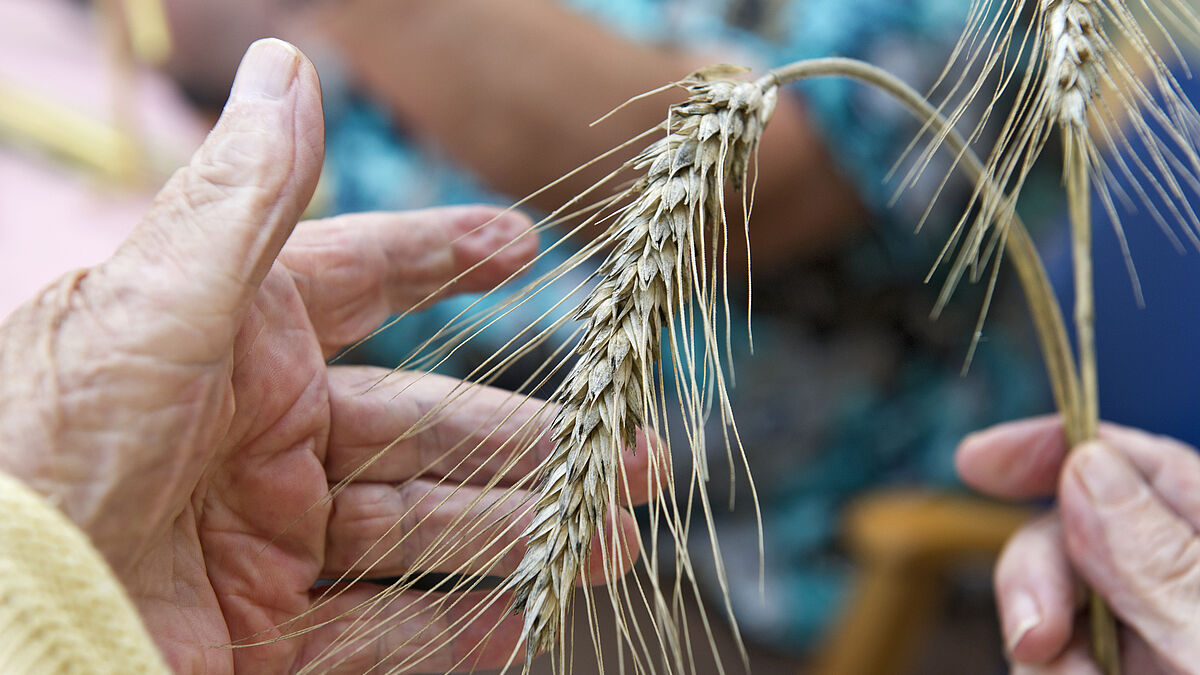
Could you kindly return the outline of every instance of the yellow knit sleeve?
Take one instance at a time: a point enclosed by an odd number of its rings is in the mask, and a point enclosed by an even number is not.
[[[0,673],[26,674],[165,673],[169,671],[127,594],[103,559],[84,534],[59,511],[19,481],[0,472]]]

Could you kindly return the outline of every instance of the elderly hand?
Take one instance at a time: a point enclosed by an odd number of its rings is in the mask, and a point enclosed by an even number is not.
[[[489,502],[488,485],[510,485],[539,459],[530,455],[513,467],[464,456],[479,442],[485,455],[522,424],[537,423],[540,404],[478,386],[438,415],[435,425],[399,443],[361,474],[352,474],[441,402],[456,383],[445,378],[398,376],[370,389],[387,371],[361,367],[327,367],[325,358],[371,331],[389,313],[406,309],[459,274],[454,291],[490,288],[532,257],[536,244],[525,218],[478,206],[404,214],[364,214],[296,224],[317,182],[324,148],[318,77],[309,61],[287,43],[264,39],[248,50],[222,118],[190,164],[171,179],[140,226],[108,262],[63,278],[0,325],[0,467],[49,498],[86,532],[123,582],[172,668],[191,672],[279,672],[298,668],[326,648],[380,588],[367,583],[351,585],[334,601],[318,605],[314,582],[349,572],[391,524],[429,530],[404,537],[373,570],[374,576],[402,575],[419,553],[412,542],[430,542],[463,512]],[[438,632],[395,620],[344,668],[361,671],[388,653],[425,670],[500,666],[519,643],[520,617],[504,617],[508,605],[500,601],[481,614],[459,601],[445,620],[470,616],[470,627],[448,646]],[[249,648],[219,648],[239,639],[271,640],[285,623],[289,630],[318,627],[298,637]],[[499,409],[514,411],[490,438],[481,422]],[[438,603],[439,595],[414,593],[393,602]],[[624,469],[646,475],[646,453],[638,453]],[[520,558],[519,550],[489,571],[503,573]],[[470,641],[499,624],[485,649]],[[329,500],[331,483],[353,478]],[[633,528],[630,514],[622,513],[618,528]],[[445,488],[433,487],[442,476],[453,479]],[[463,559],[442,561],[455,569]]]
[[[1076,574],[1106,600],[1125,628],[1122,644],[1126,673],[1196,673],[1200,658],[1200,462],[1195,449],[1172,439],[1113,425],[1102,425],[1099,441],[1087,443],[1068,454],[1058,418],[1042,418],[998,426],[965,439],[957,453],[959,473],[969,485],[994,496],[1016,500],[1058,494],[1057,510],[1022,529],[1008,544],[996,567],[995,584],[1004,635],[1017,673],[1100,673],[1086,646],[1087,624],[1076,615],[1086,596]]]

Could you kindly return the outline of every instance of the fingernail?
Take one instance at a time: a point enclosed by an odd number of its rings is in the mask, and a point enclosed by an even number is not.
[[[299,52],[295,47],[283,41],[272,38],[258,40],[251,45],[244,56],[238,69],[230,93],[230,100],[242,100],[256,98],[276,99],[282,97],[290,88],[296,76],[299,64]]]
[[[957,448],[959,452],[978,443],[980,439],[985,437],[987,430],[982,430],[969,433],[961,439]]]
[[[1141,482],[1132,469],[1113,449],[1100,443],[1090,443],[1076,450],[1082,454],[1075,465],[1077,473],[1087,491],[1097,503],[1118,503],[1134,498],[1141,488]]]
[[[1039,606],[1031,594],[1025,591],[1018,591],[1010,596],[1005,606],[1004,618],[1005,622],[1006,647],[1010,655],[1025,636],[1041,623],[1042,618]]]

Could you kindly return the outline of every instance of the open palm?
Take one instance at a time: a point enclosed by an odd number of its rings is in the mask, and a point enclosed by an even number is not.
[[[191,164],[172,178],[141,225],[110,261],[66,277],[12,315],[1,328],[0,466],[51,498],[87,533],[123,582],[172,668],[186,672],[277,672],[297,669],[329,647],[361,602],[380,589],[369,583],[345,586],[332,602],[315,604],[317,580],[358,572],[369,559],[377,576],[403,574],[414,561],[416,547],[476,503],[485,482],[501,470],[462,456],[469,448],[495,446],[508,434],[485,435],[478,422],[499,409],[517,410],[503,422],[514,430],[536,417],[540,406],[497,390],[476,386],[430,428],[393,447],[329,500],[330,486],[348,478],[440,402],[457,383],[446,378],[397,375],[374,387],[386,370],[325,364],[335,350],[364,336],[389,313],[406,309],[461,273],[453,291],[489,288],[529,258],[536,246],[525,219],[478,206],[403,214],[363,214],[295,225],[317,182],[323,149],[319,85],[311,63],[285,42],[261,41],[248,52],[222,118]],[[464,662],[481,667],[507,658],[519,640],[520,620],[498,604],[474,618],[484,631],[499,625],[484,651],[468,639],[424,655],[420,670],[445,670]],[[340,667],[359,671],[386,655],[398,660],[424,649],[421,626],[398,622]],[[437,499],[437,479],[445,475],[469,485]],[[501,485],[532,469],[537,451],[501,476]],[[269,640],[313,625],[317,628],[291,640]],[[645,472],[642,452],[625,469]],[[230,649],[239,640],[266,644]],[[450,570],[466,561],[449,559]]]

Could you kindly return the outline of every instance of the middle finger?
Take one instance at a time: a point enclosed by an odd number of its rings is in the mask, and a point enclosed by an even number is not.
[[[547,431],[555,407],[546,402],[503,390],[425,373],[396,373],[372,367],[334,367],[329,369],[331,429],[325,469],[329,480],[399,483],[417,476],[446,477],[451,483],[530,487],[530,478],[554,448]],[[622,449],[617,491],[629,505],[644,503],[660,489],[661,477],[668,475],[666,454],[657,443],[639,433],[637,447]]]
[[[325,577],[347,574],[376,577],[401,576],[412,571],[504,576],[513,572],[526,552],[522,534],[532,521],[533,494],[519,489],[502,490],[453,485],[427,480],[416,480],[399,487],[375,483],[354,483],[336,497],[327,537]],[[596,583],[605,580],[606,554],[617,553],[616,571],[628,571],[638,556],[639,544],[638,527],[631,513],[613,506],[606,523],[604,546],[592,545],[586,570],[589,579]]]
[[[1063,541],[1062,527],[1058,514],[1046,515],[1026,525],[1009,541],[997,562],[995,573],[995,587],[1006,645],[1014,661],[1027,664],[1046,664],[1063,652],[1070,638],[1075,611],[1080,598]]]

